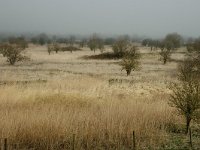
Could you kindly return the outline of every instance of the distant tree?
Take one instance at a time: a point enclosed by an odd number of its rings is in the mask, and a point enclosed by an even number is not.
[[[69,42],[70,46],[73,46],[75,43],[76,37],[72,35],[72,36],[69,37]]]
[[[86,40],[85,38],[81,40],[79,44],[79,47],[82,48],[87,44],[87,38]]]
[[[128,77],[131,73],[131,71],[133,71],[139,68],[139,64],[140,64],[138,60],[140,57],[140,53],[138,52],[138,48],[136,46],[132,45],[127,49],[127,50],[123,56],[122,60],[120,64],[122,66],[122,70],[126,70],[127,75]]]
[[[69,45],[69,38],[65,38],[65,44],[68,45]]]
[[[152,40],[150,40],[148,44],[148,45],[151,49],[152,52],[154,45],[155,47],[155,42]]]
[[[48,39],[47,42],[47,44],[49,44],[53,43],[53,40],[52,39]]]
[[[38,41],[40,45],[45,45],[48,41],[48,36],[44,33],[40,34],[38,37]]]
[[[92,52],[93,50],[94,52],[94,54],[97,48],[96,38],[95,40],[96,37],[93,36],[93,37],[90,38],[88,42],[88,46]]]
[[[104,51],[104,43],[103,39],[99,39],[101,38],[97,39],[97,46],[101,53]]]
[[[161,57],[161,59],[165,65],[167,62],[170,58],[172,51],[171,51],[173,48],[173,44],[170,42],[162,41],[159,46],[161,50],[161,52],[159,53]]]
[[[150,43],[152,39],[144,39],[142,42],[142,46],[146,46],[144,47],[149,46],[149,42]]]
[[[186,42],[186,45],[189,44],[193,43],[194,41],[195,43],[195,39],[191,37],[189,38],[187,38],[185,42]]]
[[[171,53],[169,50],[165,49],[160,52],[161,58],[164,64],[166,64],[169,59],[170,59]]]
[[[39,42],[40,45],[42,45],[46,44],[46,42],[44,38],[42,37],[40,37],[38,42]]]
[[[153,49],[157,49],[159,46],[160,45],[160,41],[159,40],[145,39],[142,41],[142,45],[148,47],[150,47],[152,52]]]
[[[11,44],[15,44],[22,47],[23,49],[28,48],[28,43],[23,36],[19,37],[10,37],[8,38],[8,42]]]
[[[29,59],[29,58],[22,55],[21,52],[24,50],[21,45],[11,44],[4,44],[0,46],[0,52],[4,55],[2,56],[6,57],[8,62],[12,65],[14,65],[16,62],[26,60],[24,59]]]
[[[59,39],[56,35],[53,35],[51,41],[54,42],[58,42],[58,38]]]
[[[120,37],[112,46],[113,51],[116,56],[120,58],[122,58],[127,51],[130,46],[130,42],[126,39]]]
[[[32,37],[31,39],[31,43],[36,44],[38,44],[38,39],[36,37]]]
[[[179,83],[173,83],[171,87],[173,93],[171,95],[169,103],[172,107],[174,107],[178,110],[179,114],[184,116],[186,121],[186,134],[187,134],[192,120],[196,121],[200,119],[200,78],[199,74],[200,72],[196,67],[197,64],[191,59],[186,59],[184,62],[179,65]]]
[[[68,40],[67,38],[56,38],[58,39],[53,41],[59,43],[63,43],[65,44],[69,41]]]
[[[161,42],[162,41],[157,40],[153,40],[151,45],[152,45],[153,48],[151,48],[157,50],[158,49]]]
[[[131,41],[134,43],[140,43],[142,39],[137,35],[133,35],[131,38]]]
[[[188,52],[193,53],[195,53],[195,55],[198,54],[199,56],[200,52],[200,39],[196,39],[196,40],[190,43],[189,43],[186,45]]]
[[[53,46],[50,44],[48,44],[47,47],[48,54],[50,55],[53,50]]]
[[[164,38],[165,42],[168,42],[172,44],[172,50],[176,49],[180,47],[182,43],[182,38],[179,34],[175,33],[171,33],[171,34],[166,35],[165,40]]]
[[[179,64],[178,69],[178,77],[180,81],[189,82],[199,82],[200,80],[200,59],[196,58],[198,59],[195,59],[189,56],[189,57],[185,59],[182,63]]]
[[[55,43],[49,44],[47,46],[47,50],[49,54],[50,55],[52,51],[55,51],[57,54],[60,49],[61,51],[61,48],[58,43],[54,42]]]
[[[97,49],[99,49],[102,53],[104,49],[104,42],[97,34],[93,34],[90,38],[88,42],[88,46],[92,52],[93,50],[94,52],[94,54]]]
[[[60,49],[61,49],[58,43],[53,43],[54,50],[57,54]]]
[[[116,39],[112,38],[107,38],[104,40],[104,44],[107,45],[113,45],[115,43]]]

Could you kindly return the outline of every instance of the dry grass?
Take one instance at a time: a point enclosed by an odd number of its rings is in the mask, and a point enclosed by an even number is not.
[[[173,75],[175,74],[176,62],[171,62],[165,66],[159,61],[158,55],[144,55],[142,61],[142,69],[134,73],[130,77],[126,77],[125,73],[120,71],[120,67],[116,64],[117,60],[85,60],[79,58],[85,55],[93,55],[88,49],[78,52],[71,53],[63,52],[49,56],[45,48],[32,46],[27,53],[31,56],[31,62],[18,65],[12,67],[1,61],[0,63],[1,81],[6,81],[43,80],[47,80],[47,83],[38,83],[6,85],[0,86],[0,121],[0,137],[5,137],[9,138],[11,143],[20,143],[21,148],[50,149],[69,149],[72,145],[72,135],[76,134],[76,149],[105,149],[109,145],[109,149],[130,149],[132,138],[131,134],[133,130],[136,132],[137,142],[137,146],[141,148],[148,147],[154,148],[161,145],[166,142],[167,130],[171,124],[182,122],[177,117],[173,110],[168,106],[168,96],[170,92],[166,87],[167,83],[174,80]],[[122,83],[109,84],[109,79],[120,79]]]
[[[85,143],[83,140],[88,141],[88,147],[95,150],[95,147],[103,147],[107,144],[112,145],[114,150],[119,144],[119,142],[125,142],[120,144],[120,145],[128,148],[131,144],[131,134],[134,129],[137,135],[137,143],[139,147],[143,146],[152,145],[164,142],[164,138],[157,135],[166,135],[165,130],[168,124],[174,121],[174,117],[172,111],[167,105],[165,95],[156,95],[157,99],[159,96],[161,100],[155,100],[154,96],[142,98],[130,93],[134,93],[134,88],[126,87],[112,87],[96,79],[88,77],[80,77],[79,75],[78,80],[70,79],[66,79],[65,82],[52,81],[43,85],[29,85],[28,87],[20,85],[6,86],[0,88],[0,107],[1,105],[0,113],[1,118],[0,129],[1,137],[8,137],[14,143],[20,142],[21,144],[39,149],[45,149],[50,146],[54,149],[60,149],[61,144],[65,144],[65,146],[70,146],[70,142],[73,134],[75,134],[77,139],[76,145],[78,149],[83,148]],[[145,135],[149,138],[144,139]]]

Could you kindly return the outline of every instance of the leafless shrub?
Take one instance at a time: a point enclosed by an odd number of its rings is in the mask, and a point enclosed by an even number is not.
[[[171,87],[171,88],[173,92],[171,95],[170,101],[170,105],[176,108],[180,114],[184,116],[186,120],[186,133],[188,133],[188,130],[190,126],[191,121],[194,120],[198,120],[200,117],[200,84],[199,80],[200,74],[199,76],[200,71],[199,64],[193,60],[191,59],[187,59],[182,63],[180,64],[178,69],[179,71],[179,83],[173,83]]]

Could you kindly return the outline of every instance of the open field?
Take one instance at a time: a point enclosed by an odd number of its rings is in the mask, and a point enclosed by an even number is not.
[[[164,147],[164,145],[172,147],[177,145],[169,140],[177,131],[181,136],[184,122],[183,118],[177,116],[176,111],[168,105],[169,95],[171,91],[167,88],[170,82],[176,81],[176,76],[177,62],[183,59],[185,48],[182,48],[172,55],[172,61],[164,65],[159,61],[160,57],[157,51],[150,52],[149,48],[139,47],[142,54],[141,63],[141,70],[134,72],[128,77],[118,64],[120,60],[100,60],[82,59],[86,55],[94,55],[94,53],[87,48],[73,53],[67,52],[59,52],[55,54],[48,55],[46,47],[30,45],[26,52],[32,61],[18,63],[14,66],[10,66],[2,56],[0,56],[0,121],[0,137],[7,137],[11,143],[19,143],[19,147],[29,149],[33,148],[37,149],[70,149],[73,135],[75,133],[75,143],[76,149],[130,149],[132,142],[132,131],[134,130],[136,134],[137,147],[143,149],[152,149]],[[106,51],[111,51],[111,48],[107,46]],[[96,54],[100,53],[97,50]]]

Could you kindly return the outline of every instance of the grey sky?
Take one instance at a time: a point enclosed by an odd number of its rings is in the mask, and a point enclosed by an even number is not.
[[[200,36],[199,26],[200,28],[200,0],[0,0],[0,31],[19,32],[41,32],[65,34],[89,34],[94,32],[108,35],[111,34],[128,34],[132,35],[134,34],[152,36],[156,37],[163,36],[167,33],[172,32],[177,32],[183,35],[192,36]]]

